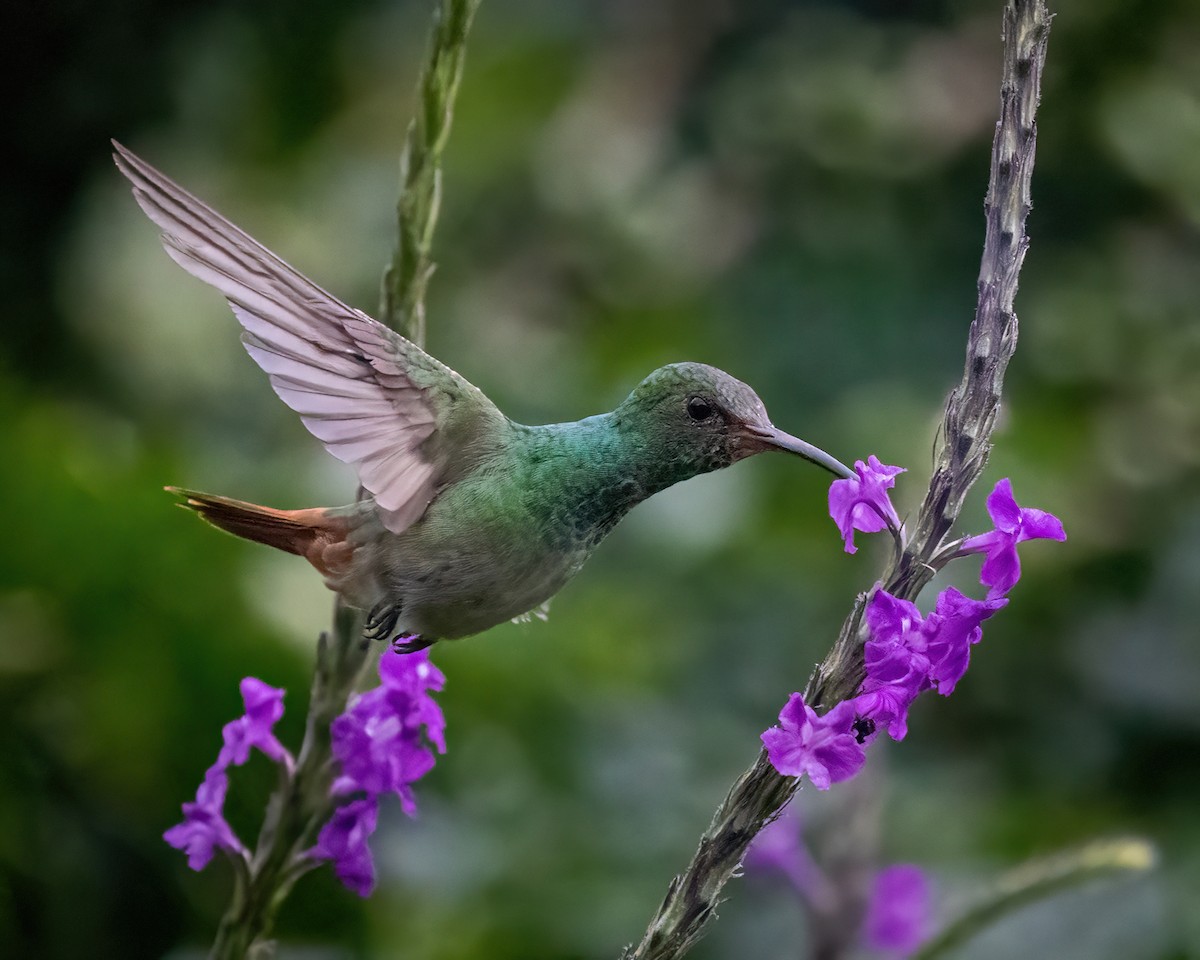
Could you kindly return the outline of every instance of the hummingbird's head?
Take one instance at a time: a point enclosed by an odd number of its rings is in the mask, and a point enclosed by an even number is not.
[[[677,474],[678,479],[718,469],[749,456],[771,450],[795,453],[841,477],[855,477],[853,472],[825,452],[774,427],[760,398],[752,388],[716,367],[694,362],[684,362],[661,367],[644,379],[613,413],[621,426],[643,432],[654,453]]]

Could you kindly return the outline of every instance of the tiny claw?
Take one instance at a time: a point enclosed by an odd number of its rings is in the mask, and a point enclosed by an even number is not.
[[[369,641],[382,639],[392,632],[395,627],[401,613],[401,604],[383,601],[371,609],[367,616],[364,626],[364,638]]]
[[[419,635],[401,634],[393,639],[391,644],[393,652],[397,654],[411,654],[432,646],[435,641],[426,639]]]

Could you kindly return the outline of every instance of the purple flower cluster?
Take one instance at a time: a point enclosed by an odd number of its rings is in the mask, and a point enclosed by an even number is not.
[[[1031,539],[1066,540],[1061,522],[1049,513],[1020,506],[1015,500],[1009,479],[1002,479],[986,500],[995,530],[964,541],[958,550],[987,554],[980,575],[981,584],[990,587],[986,601],[972,599],[950,586],[938,596],[933,612],[924,617],[913,603],[877,588],[864,611],[869,634],[864,650],[865,679],[857,695],[820,716],[795,693],[779,714],[779,724],[765,731],[761,738],[772,765],[784,776],[806,775],[819,790],[855,775],[866,760],[863,745],[873,739],[880,726],[896,741],[906,737],[908,709],[917,696],[928,689],[949,696],[969,666],[970,648],[982,638],[981,623],[1009,602],[1005,595],[1019,579],[1020,567],[1015,544]],[[874,457],[855,463],[859,478],[834,481],[830,491],[830,511],[851,553],[853,531],[876,532],[887,526],[898,528],[899,522],[887,494],[901,468],[883,465]]]
[[[332,724],[332,749],[343,770],[330,789],[335,796],[356,796],[340,807],[322,829],[311,855],[317,859],[331,860],[342,883],[362,896],[369,896],[375,885],[374,863],[367,841],[376,828],[379,796],[390,792],[399,797],[403,811],[413,817],[417,806],[410,786],[433,768],[436,759],[430,745],[445,753],[444,715],[430,694],[443,688],[446,677],[430,662],[427,650],[401,656],[385,652],[379,663],[380,686],[354,698],[346,711]]]
[[[164,833],[164,838],[171,846],[187,852],[189,868],[199,871],[209,863],[217,849],[239,856],[246,856],[246,849],[223,817],[223,806],[228,787],[228,768],[246,763],[252,748],[256,748],[289,771],[294,768],[293,758],[274,735],[273,726],[282,716],[284,690],[272,687],[253,677],[245,677],[240,686],[246,714],[225,725],[222,732],[223,744],[216,763],[208,769],[193,801],[183,803],[184,820]]]
[[[381,686],[357,696],[331,726],[332,750],[342,769],[330,790],[336,799],[351,798],[336,809],[319,834],[317,844],[307,854],[317,860],[333,860],[336,872],[345,885],[366,897],[374,888],[376,874],[367,841],[376,828],[379,795],[395,792],[405,812],[415,816],[416,808],[411,786],[435,765],[431,744],[444,754],[444,716],[429,693],[443,689],[445,677],[429,660],[427,651],[399,657],[386,651],[379,664]],[[187,853],[190,868],[203,870],[218,849],[245,858],[249,853],[223,817],[223,806],[228,787],[228,768],[246,763],[253,747],[281,765],[290,776],[296,764],[272,731],[283,714],[284,691],[247,676],[240,685],[246,713],[223,727],[223,745],[215,764],[209,768],[194,800],[183,804],[184,820],[164,833],[164,840]]]
[[[970,647],[982,637],[980,624],[1008,602],[1006,597],[983,601],[972,600],[951,587],[939,595],[933,613],[924,619],[913,603],[895,597],[879,588],[865,609],[870,638],[864,648],[866,676],[859,696],[851,701],[860,715],[868,717],[885,727],[894,740],[903,739],[907,732],[907,710],[918,695],[928,689],[936,689],[941,695],[949,695],[967,669]]]

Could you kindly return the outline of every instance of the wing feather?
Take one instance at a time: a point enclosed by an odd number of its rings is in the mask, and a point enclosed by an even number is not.
[[[372,494],[387,528],[398,534],[419,518],[445,478],[455,446],[445,435],[475,439],[508,421],[479,390],[406,339],[317,286],[211,208],[115,141],[117,167],[132,183],[134,196],[145,213],[161,228],[164,247],[175,262],[225,295],[244,330],[242,341],[249,355],[267,374],[274,390],[334,457],[353,465],[364,488]],[[478,452],[479,443],[460,445]]]

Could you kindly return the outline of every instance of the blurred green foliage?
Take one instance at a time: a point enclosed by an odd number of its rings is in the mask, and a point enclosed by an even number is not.
[[[0,346],[0,493],[7,547],[0,555],[0,955],[45,958],[193,956],[210,938],[231,882],[221,862],[196,875],[160,839],[216,754],[221,724],[238,713],[237,680],[249,673],[290,689],[283,738],[298,744],[315,635],[327,624],[330,598],[303,563],[217,534],[176,511],[159,487],[173,482],[285,507],[349,501],[354,480],[324,455],[244,356],[221,299],[171,265],[108,160],[106,137],[117,135],[339,296],[371,311],[391,241],[399,151],[430,8],[425,2],[58,3],[31,10],[8,6],[0,32],[22,93],[10,97],[0,270],[6,302]],[[571,419],[611,407],[651,367],[681,358],[715,362],[756,386],[780,425],[848,460],[871,453],[911,468],[898,485],[902,513],[919,501],[941,400],[958,377],[982,238],[981,203],[997,99],[1000,5],[992,0],[811,2],[699,0],[487,0],[478,17],[449,152],[428,346],[522,421]],[[889,751],[880,858],[921,862],[941,881],[943,910],[998,869],[1098,834],[1139,831],[1159,844],[1163,864],[1155,877],[1066,895],[1005,922],[963,956],[1170,957],[1200,952],[1197,693],[1200,684],[1200,7],[1188,0],[1062,0],[1049,47],[1028,259],[1018,304],[1023,329],[988,483],[1011,475],[1019,500],[1058,512],[1071,535],[1065,547],[1031,544],[1012,605],[993,621],[956,696],[921,700],[905,743]],[[611,957],[640,930],[731,780],[756,754],[757,736],[827,648],[855,592],[870,586],[885,544],[846,557],[823,508],[826,478],[789,460],[766,458],[684,484],[638,509],[554,604],[550,619],[439,647],[450,751],[420,786],[420,819],[386,811],[376,847],[384,884],[362,903],[323,870],[300,883],[281,916],[282,956],[461,958]],[[741,881],[697,957],[795,957],[804,931],[797,907],[777,888]],[[250,840],[273,773],[257,761],[235,775],[228,815]],[[811,813],[836,829],[836,790]],[[983,525],[982,486],[965,518]]]

